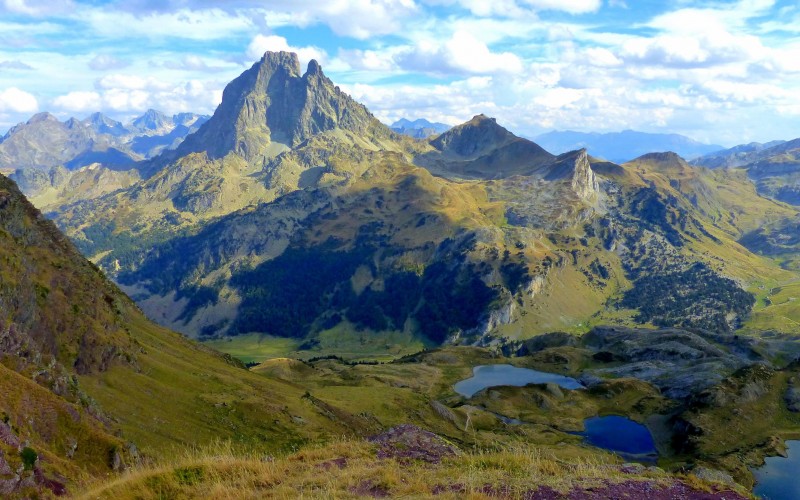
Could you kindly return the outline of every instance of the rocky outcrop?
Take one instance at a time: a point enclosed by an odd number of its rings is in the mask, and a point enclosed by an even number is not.
[[[401,424],[381,434],[372,437],[368,440],[378,445],[378,458],[392,458],[404,463],[419,461],[431,463],[440,463],[443,459],[461,455],[460,450],[439,436],[431,432],[410,424]]]
[[[588,202],[595,200],[599,192],[598,180],[593,170],[586,150],[582,149],[577,151],[566,153],[557,157],[545,173],[544,178],[549,181],[565,180],[569,181],[571,190],[583,201]]]
[[[93,266],[81,256],[70,242],[28,202],[14,184],[0,175],[0,257],[3,263],[3,280],[0,286],[0,345],[10,349],[2,353],[25,359],[29,362],[46,364],[52,359],[70,368],[75,367],[85,373],[107,368],[113,359],[124,357],[131,345],[122,327],[120,315],[121,309],[129,304],[128,299]]]
[[[589,370],[585,381],[591,383],[597,377],[632,377],[647,381],[658,387],[668,397],[681,399],[720,383],[728,376],[737,370],[753,362],[744,355],[737,355],[736,351],[747,351],[743,349],[725,348],[713,340],[715,336],[675,329],[648,330],[617,327],[597,327],[583,337],[582,344],[598,352],[607,353],[606,357],[622,362],[613,367]]]
[[[784,400],[789,411],[796,413],[800,413],[800,382],[795,375],[790,378],[788,386],[784,396]]]

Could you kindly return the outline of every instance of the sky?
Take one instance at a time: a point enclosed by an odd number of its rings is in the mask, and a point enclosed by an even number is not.
[[[797,0],[665,1],[643,0],[0,0],[0,134],[37,112],[48,111],[62,119],[83,118],[98,110],[124,122],[152,108],[169,113],[188,112],[211,114],[220,101],[223,87],[270,50],[297,51],[302,64],[317,58],[327,76],[388,124],[403,117],[457,124],[483,112],[517,134],[532,137],[552,129],[611,133],[627,129],[684,134],[701,141],[724,145],[800,137],[800,7]]]

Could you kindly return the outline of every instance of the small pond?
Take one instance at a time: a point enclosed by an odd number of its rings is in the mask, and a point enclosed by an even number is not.
[[[754,489],[755,494],[765,499],[774,500],[783,500],[787,499],[794,500],[800,498],[800,480],[797,476],[800,472],[800,441],[786,441],[788,457],[766,457],[765,465],[753,471],[756,478],[757,483]]]
[[[601,448],[614,452],[626,459],[638,461],[654,462],[658,456],[654,441],[650,432],[646,426],[622,416],[605,416],[603,417],[592,417],[584,421],[585,431],[576,434],[583,436],[586,443]]]
[[[574,378],[505,364],[483,365],[473,368],[473,376],[469,378],[456,383],[454,387],[456,392],[466,397],[470,397],[486,388],[496,386],[524,386],[528,384],[537,384],[554,383],[565,389],[579,389],[585,387]]]

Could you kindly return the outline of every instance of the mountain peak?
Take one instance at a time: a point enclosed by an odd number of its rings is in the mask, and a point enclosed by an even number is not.
[[[377,121],[364,106],[356,102],[337,87],[324,75],[318,61],[312,60],[305,75],[301,76],[298,55],[287,52],[267,52],[260,60],[226,86],[221,103],[210,120],[196,133],[186,139],[177,152],[179,157],[193,152],[206,152],[210,158],[220,158],[232,152],[248,160],[261,156],[271,156],[288,147],[293,147],[316,134],[335,129],[344,129],[363,136]]]
[[[654,152],[645,154],[633,161],[648,161],[661,163],[680,164],[686,165],[686,161],[679,155],[674,152],[669,151],[665,152]]]
[[[313,75],[322,74],[322,70],[320,64],[314,59],[313,59],[309,62],[306,74],[306,76]]]
[[[684,172],[692,167],[679,155],[673,152],[656,152],[643,155],[635,159],[628,163],[647,167],[663,174],[676,174]]]
[[[462,157],[473,158],[480,156],[488,151],[501,146],[517,138],[516,136],[497,123],[495,118],[491,118],[479,113],[470,120],[443,133],[430,143],[440,151],[452,153]]]
[[[41,112],[34,115],[28,120],[27,124],[32,124],[47,121],[52,121],[59,122],[58,118],[48,112]]]
[[[295,76],[301,76],[301,69],[299,59],[296,53],[281,51],[276,52],[268,51],[262,57],[260,62],[253,66],[259,66],[264,72],[275,73],[283,69],[288,75]]]
[[[474,116],[468,123],[475,124],[491,124],[489,123],[497,124],[496,118],[490,117],[482,113]]]
[[[558,156],[550,167],[550,172],[544,177],[549,180],[555,180],[566,179],[570,181],[573,192],[580,198],[587,202],[594,199],[599,190],[597,178],[591,167],[590,161],[586,148],[581,148],[579,150],[568,152]]]
[[[148,109],[143,115],[135,119],[132,123],[135,128],[142,130],[158,130],[168,126],[171,124],[171,119],[164,114],[154,109]]]

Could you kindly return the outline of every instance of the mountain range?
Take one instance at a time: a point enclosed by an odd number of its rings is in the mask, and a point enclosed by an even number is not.
[[[617,163],[621,163],[651,152],[674,152],[684,158],[691,159],[725,149],[721,146],[705,144],[678,134],[655,134],[626,130],[621,132],[609,133],[590,133],[570,131],[553,131],[537,136],[534,140],[549,151],[558,154],[581,148],[587,149],[590,154]]]
[[[752,143],[735,147],[696,159],[694,163],[701,166],[712,168],[740,168],[746,170],[749,176],[756,184],[758,190],[766,196],[794,205],[800,205],[800,138],[789,141],[774,141],[766,144]]]
[[[135,162],[158,155],[162,150],[176,147],[183,139],[206,121],[209,117],[187,113],[181,113],[170,117],[152,109],[125,125],[99,113],[95,113],[82,120],[71,118],[62,123],[53,115],[45,112],[34,115],[30,120],[12,127],[0,140],[0,171],[28,170],[47,170],[53,167],[63,166],[71,170],[97,163],[116,169],[130,168]]]
[[[389,128],[333,83],[315,60],[303,72],[296,53],[269,52],[226,87],[216,112],[176,146],[126,166],[32,167],[14,175],[53,224],[25,198],[14,182],[0,175],[0,384],[6,397],[0,400],[0,493],[19,497],[80,491],[93,498],[168,496],[358,496],[505,495],[509,486],[529,497],[563,491],[576,496],[625,496],[619,492],[665,489],[688,498],[745,498],[756,467],[800,427],[795,296],[800,285],[798,209],[767,188],[778,182],[792,183],[795,141],[716,154],[727,167],[737,153],[754,154],[742,168],[708,168],[691,164],[675,152],[644,152],[618,164],[584,148],[551,152],[483,115],[433,135],[416,138]],[[70,127],[96,130],[104,137],[129,137],[123,129],[162,138],[193,119],[148,113],[127,127],[94,114],[87,126],[40,117],[43,138],[23,152],[24,129],[13,133],[19,159],[57,159]],[[662,467],[685,474],[621,465],[618,457],[585,443],[579,434],[590,417],[621,414],[648,427]],[[478,365],[509,364],[572,376],[586,391],[549,384],[488,388],[468,397],[453,390]],[[175,450],[208,446],[225,439],[229,446],[174,459]],[[253,369],[206,346],[245,354]],[[112,476],[133,465],[141,472]],[[33,171],[43,180],[25,184]]]
[[[797,215],[794,209],[759,196],[747,178],[732,171],[695,169],[675,154],[647,154],[623,166],[594,158],[583,149],[556,156],[482,115],[429,139],[416,140],[392,131],[332,84],[315,61],[302,73],[295,55],[268,52],[263,59],[227,86],[215,115],[176,148],[140,166],[141,181],[108,194],[47,208],[76,244],[124,287],[152,319],[193,337],[212,338],[256,333],[297,339],[313,347],[338,331],[364,331],[376,336],[403,335],[433,345],[446,341],[490,342],[495,335],[518,338],[553,330],[579,331],[589,323],[627,315],[629,324],[715,328],[730,331],[747,324],[754,298],[749,290],[766,277],[786,277],[776,261],[757,273],[751,271],[758,257],[736,242],[746,234]],[[707,302],[664,303],[651,311],[636,299],[639,289],[666,273],[669,281],[659,291],[664,302],[673,294],[705,295]]]

